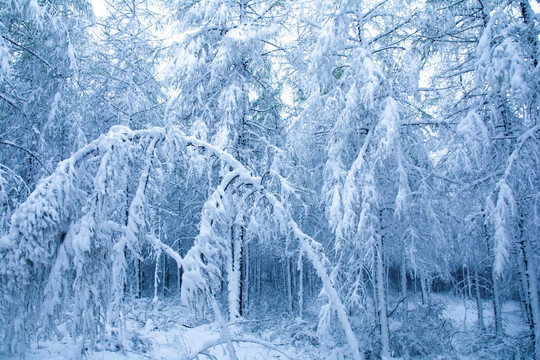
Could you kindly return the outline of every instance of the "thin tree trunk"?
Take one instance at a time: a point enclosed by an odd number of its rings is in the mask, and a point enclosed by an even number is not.
[[[345,308],[337,292],[328,275],[325,264],[326,258],[323,254],[317,252],[312,246],[313,239],[302,233],[295,223],[293,229],[297,235],[301,245],[305,252],[307,257],[313,265],[317,274],[321,280],[324,288],[330,300],[336,311],[338,319],[341,325],[352,353],[353,359],[358,360],[363,359],[362,355],[361,355],[358,341],[353,331],[348,317],[346,313]],[[384,287],[382,291],[384,295]]]
[[[403,301],[403,315],[402,319],[403,325],[407,323],[408,312],[407,291],[407,275],[405,251],[402,252],[401,275],[401,294]],[[405,250],[405,245],[403,242],[403,250]]]
[[[158,275],[159,267],[161,252],[161,248],[159,248],[156,257],[155,265],[154,278],[154,293],[153,302],[157,302],[158,300],[158,289],[159,279]]]
[[[532,334],[535,354],[536,358],[540,358],[540,309],[538,291],[538,284],[536,262],[529,257],[532,252],[529,240],[526,238],[522,238],[521,245],[521,251],[525,265],[526,285],[526,294],[530,307],[530,326]]]
[[[262,289],[262,267],[259,256],[257,259],[257,265],[256,284],[256,294],[259,298],[260,297]]]
[[[501,336],[503,333],[502,319],[501,308],[500,296],[499,283],[499,276],[493,268],[491,272],[492,281],[493,299],[492,298],[493,305],[494,317],[495,331],[496,335]]]
[[[163,258],[163,274],[164,280],[163,278],[162,294],[162,298],[165,298],[166,295],[168,295],[168,291],[170,284],[170,276],[168,266],[168,259],[165,255]]]
[[[143,279],[141,265],[141,260],[139,259],[135,259],[136,282],[135,290],[136,292],[136,298],[141,298],[142,296],[142,281]]]
[[[464,309],[464,316],[463,325],[464,331],[467,331],[467,327],[468,303],[468,291],[466,282],[467,278],[466,270],[466,266],[465,264],[462,268],[463,284],[463,294],[462,294]]]
[[[287,292],[288,306],[287,306],[289,313],[292,313],[293,308],[292,287],[291,260],[288,256],[285,262],[286,266],[286,276]]]
[[[179,266],[177,266],[177,282],[178,296],[181,297],[182,278],[183,272],[183,267]],[[177,251],[183,258],[182,246],[181,239],[178,239],[177,246]],[[178,202],[178,213],[182,213],[182,204],[180,200]]]
[[[425,305],[429,303],[429,296],[428,291],[427,280],[423,270],[421,270],[420,273],[420,280],[422,299],[422,304]]]
[[[373,282],[372,280],[373,286],[373,294],[374,309],[375,321],[380,324],[379,303],[378,287],[377,282],[379,281],[377,277],[373,275]],[[372,272],[376,272],[375,268]]]
[[[466,272],[465,272],[467,283],[467,297],[468,299],[472,299],[472,283],[470,273],[469,266],[466,266]]]
[[[384,276],[385,286],[385,293],[386,297],[385,298],[387,302],[387,306],[390,298],[390,293],[389,286],[390,288],[389,273],[389,269],[385,269],[383,265]]]
[[[292,295],[291,308],[294,312],[295,304],[295,291],[298,287],[298,279],[296,275],[297,275],[297,269],[295,260],[291,255],[290,262],[291,275],[292,285],[291,290]]]
[[[495,333],[499,336],[503,334],[502,320],[499,287],[499,277],[496,273],[492,263],[491,275],[492,289],[492,300],[494,317]],[[494,255],[493,251],[488,234],[486,225],[484,225],[485,236],[486,246],[488,251],[488,255],[490,259],[494,259]]]
[[[178,295],[180,298],[181,294],[182,278],[182,268],[181,266],[177,266],[177,285]],[[178,249],[177,250],[178,254],[183,255],[181,249],[181,245],[179,240],[177,245]]]
[[[299,281],[298,288],[298,318],[302,320],[303,312],[303,275],[304,277],[303,270],[303,262],[302,251],[300,251],[298,262]]]
[[[241,305],[241,254],[241,238],[235,234],[234,225],[232,225],[230,231],[231,244],[230,248],[229,259],[227,263],[227,277],[229,313],[229,317],[230,321],[233,321],[240,317],[241,313],[240,309]]]
[[[244,290],[243,283],[244,283],[243,272],[242,270],[244,266],[243,256],[244,246],[244,227],[240,224],[240,233],[235,248],[235,254],[237,270],[239,278],[238,284],[239,288],[239,303],[238,310],[241,317],[243,314],[243,306],[244,308],[243,299],[243,294]]]
[[[529,299],[528,292],[528,288],[526,271],[526,265],[523,254],[521,251],[522,256],[519,257],[519,267],[520,289],[520,298],[524,311],[524,316],[526,319],[528,325],[532,328],[531,305]],[[520,250],[523,246],[522,240],[520,243]]]
[[[381,354],[381,359],[390,358],[390,349],[389,330],[387,312],[387,302],[385,285],[384,262],[383,253],[382,238],[378,235],[376,242],[375,267],[376,286],[378,301],[378,309],[380,330],[382,351]]]
[[[485,327],[484,324],[483,309],[481,300],[481,296],[479,282],[478,268],[476,266],[475,269],[475,274],[474,272],[475,280],[474,278],[476,298],[478,314],[478,326],[480,331],[484,331]]]
[[[249,245],[247,242],[243,247],[243,260],[244,258],[243,265],[244,269],[243,274],[244,274],[243,278],[242,293],[242,314],[246,314],[249,303],[250,278],[250,256]]]

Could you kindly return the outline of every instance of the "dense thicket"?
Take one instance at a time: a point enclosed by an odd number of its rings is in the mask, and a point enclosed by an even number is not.
[[[81,353],[89,347],[126,348],[124,305],[134,298],[179,298],[198,316],[218,315],[223,304],[231,321],[267,312],[284,313],[316,325],[320,346],[337,349],[352,358],[375,357],[454,356],[462,350],[476,357],[490,351],[500,357],[540,356],[539,252],[540,202],[540,112],[539,19],[528,0],[384,1],[290,1],[212,0],[161,2],[157,0],[110,1],[107,18],[95,18],[88,1],[0,1],[0,338],[6,352],[23,352],[37,339],[70,336],[80,344]],[[457,348],[432,292],[452,292],[477,299],[477,328],[470,332],[484,341]],[[512,337],[505,332],[501,306],[508,300],[519,301],[529,332]]]

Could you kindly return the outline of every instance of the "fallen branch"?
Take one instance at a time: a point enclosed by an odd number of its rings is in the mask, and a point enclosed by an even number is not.
[[[402,298],[397,302],[397,303],[393,309],[388,315],[388,318],[393,314],[401,303],[405,301],[406,297],[406,296]]]
[[[393,309],[387,316],[389,318],[397,309],[400,304],[404,301],[405,301],[406,297],[402,297],[397,303]],[[371,336],[376,329],[380,327],[380,324],[377,324],[371,331],[368,336],[369,337]]]
[[[233,338],[229,340],[236,343],[253,343],[270,349],[280,353],[282,355],[287,359],[296,359],[292,355],[288,354],[271,343],[256,339]],[[206,345],[201,349],[195,353],[190,354],[187,358],[187,360],[191,360],[195,358],[200,355],[204,355],[208,356],[208,354],[203,354],[208,350],[216,346],[223,345],[227,342],[225,339],[220,338],[218,340],[211,342]]]
[[[137,352],[127,349],[123,349],[127,352],[129,352],[139,356],[144,357],[150,359],[154,359],[153,357],[143,354],[141,354]]]

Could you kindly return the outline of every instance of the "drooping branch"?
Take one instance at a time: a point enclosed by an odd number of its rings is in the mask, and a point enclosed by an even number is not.
[[[506,181],[509,177],[512,172],[513,168],[519,157],[519,154],[525,143],[530,139],[535,139],[536,133],[540,131],[540,124],[538,124],[528,130],[524,133],[517,139],[517,143],[513,151],[507,160],[507,164],[505,172],[503,176]]]
[[[12,40],[4,35],[0,36],[13,45],[29,53],[38,59],[49,68],[54,72],[56,72],[56,70],[49,62],[39,55],[30,49]]]
[[[204,208],[198,240],[212,235],[212,228],[218,224],[224,208],[222,198],[229,192],[248,190],[250,194],[259,193],[272,208],[272,215],[282,234],[291,234],[298,241],[301,249],[309,258],[321,280],[331,302],[337,311],[339,320],[345,333],[354,358],[361,359],[358,343],[354,334],[344,307],[330,279],[326,268],[328,261],[319,243],[309,236],[302,232],[283,202],[271,191],[263,186],[261,178],[256,176],[232,155],[206,142],[184,134],[176,128],[165,129],[161,128],[133,131],[125,127],[115,126],[106,134],[84,147],[66,160],[60,163],[54,173],[43,181],[25,203],[20,206],[14,217],[7,244],[2,250],[8,252],[21,244],[19,237],[26,237],[30,242],[37,241],[35,233],[39,235],[46,231],[48,238],[54,239],[65,230],[66,222],[76,223],[85,222],[89,232],[80,244],[69,244],[79,255],[75,254],[78,269],[82,268],[83,262],[91,258],[84,255],[90,245],[84,241],[93,241],[94,226],[97,232],[99,226],[104,226],[113,231],[123,231],[124,235],[111,245],[115,254],[121,256],[117,260],[117,269],[112,271],[121,277],[116,279],[116,287],[120,286],[122,278],[123,247],[133,245],[140,239],[145,209],[145,195],[150,179],[154,153],[159,150],[158,142],[173,144],[182,152],[171,152],[180,157],[191,146],[201,149],[205,157],[219,159],[228,166],[229,171],[223,178],[220,184],[209,197]],[[143,164],[136,192],[128,210],[127,226],[123,226],[106,219],[100,219],[100,225],[94,219],[90,219],[97,210],[96,204],[103,204],[102,196],[108,196],[107,183],[115,180],[108,178],[118,173],[106,170],[117,162],[113,156],[119,156],[114,147],[122,146],[125,152],[132,153],[142,143],[148,143],[143,159]],[[109,158],[101,160],[99,169],[93,182],[94,189],[90,190],[90,211],[83,215],[83,219],[69,213],[70,209],[80,206],[74,203],[66,207],[73,199],[81,196],[77,175],[77,170],[85,160],[100,156]],[[200,271],[217,271],[221,264],[209,262],[212,258],[205,253],[209,248],[197,248],[197,242],[184,259],[169,246],[152,236],[145,236],[146,241],[163,250],[176,261],[177,265],[188,272],[190,266],[198,264]],[[37,218],[35,213],[42,207],[31,205],[36,202],[45,202],[52,215],[46,226],[41,223],[41,217]],[[57,247],[62,244],[50,240],[50,255],[39,260],[50,273],[51,265],[46,262],[55,262],[54,255],[58,253]],[[212,297],[212,289],[198,286],[194,291],[210,291]],[[12,253],[13,257],[21,256],[24,263],[25,253]],[[28,223],[27,218],[36,220]],[[48,198],[56,196],[54,201]],[[251,196],[245,196],[243,202]],[[41,305],[35,304],[38,310]],[[41,231],[33,231],[42,227]],[[27,283],[31,277],[26,277]]]
[[[40,156],[35,153],[32,151],[22,146],[16,144],[12,142],[4,140],[0,140],[0,144],[1,144],[14,147],[19,149],[27,153],[37,160],[47,172],[50,176],[53,172],[49,167],[45,165]]]
[[[268,201],[273,207],[274,215],[279,221],[283,231],[292,233],[295,239],[299,241],[302,251],[306,253],[308,258],[311,262],[323,284],[324,288],[337,312],[339,320],[342,326],[353,355],[354,359],[362,359],[359,349],[359,344],[354,334],[348,317],[342,302],[336,290],[329,277],[326,267],[328,261],[322,249],[321,245],[308,235],[301,231],[298,225],[294,220],[281,201],[279,201],[275,195],[264,187],[260,177],[253,176],[250,171],[231,155],[210,144],[192,137],[186,137],[189,144],[203,148],[208,152],[224,161],[233,169],[229,174],[234,173],[234,177],[240,182],[250,186],[252,190],[261,192]],[[222,190],[218,188],[216,191]]]

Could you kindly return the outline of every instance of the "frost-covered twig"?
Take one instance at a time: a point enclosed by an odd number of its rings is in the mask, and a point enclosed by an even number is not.
[[[40,156],[35,153],[32,151],[22,146],[16,144],[9,141],[4,140],[0,140],[0,144],[11,146],[19,149],[26,152],[38,161],[47,172],[50,176],[53,172],[49,167],[45,165]]]
[[[232,338],[231,341],[237,343],[251,343],[255,344],[260,345],[269,349],[277,352],[284,356],[287,359],[294,359],[297,357],[287,353],[279,348],[273,344],[262,340],[249,338]],[[191,360],[196,359],[198,355],[202,354],[206,351],[216,346],[225,344],[225,341],[222,339],[218,339],[218,340],[210,342],[201,349],[189,355],[185,360]]]

